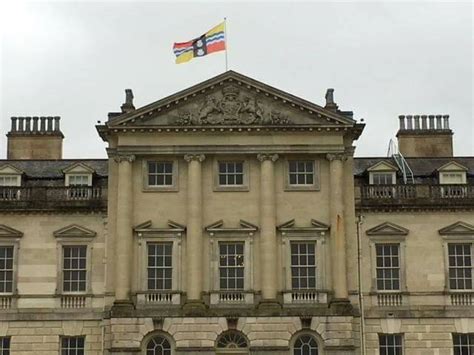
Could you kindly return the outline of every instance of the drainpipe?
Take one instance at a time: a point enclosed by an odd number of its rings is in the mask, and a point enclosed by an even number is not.
[[[357,242],[358,254],[357,252],[358,260],[358,267],[357,271],[358,277],[358,290],[360,313],[360,337],[361,355],[366,355],[365,328],[365,314],[363,292],[361,265],[362,265],[362,248],[360,236],[361,226],[363,222],[363,216],[359,215],[356,222],[357,226]]]

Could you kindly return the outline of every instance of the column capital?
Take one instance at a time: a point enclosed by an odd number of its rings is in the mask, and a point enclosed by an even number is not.
[[[278,154],[264,153],[257,155],[257,159],[261,162],[268,160],[275,162],[279,158]]]
[[[330,161],[339,160],[343,161],[347,160],[347,155],[344,153],[329,153],[326,155],[326,159]]]
[[[127,155],[117,155],[113,158],[116,163],[120,163],[126,161],[130,163],[132,163],[135,159],[136,158],[135,155],[130,155],[131,154]]]
[[[203,154],[187,154],[185,155],[184,156],[184,160],[188,162],[194,161],[203,162],[205,159],[205,155]]]

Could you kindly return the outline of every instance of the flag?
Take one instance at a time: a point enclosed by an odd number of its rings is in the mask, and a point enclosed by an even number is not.
[[[178,64],[186,62],[196,57],[201,57],[214,52],[222,51],[226,49],[225,26],[225,21],[224,21],[199,37],[187,42],[178,43],[174,43],[173,48],[174,53],[176,56],[176,63]]]

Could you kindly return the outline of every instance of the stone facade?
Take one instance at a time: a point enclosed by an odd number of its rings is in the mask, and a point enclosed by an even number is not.
[[[0,176],[10,183],[0,187],[0,248],[13,248],[13,288],[0,294],[0,340],[9,339],[12,354],[53,354],[63,350],[69,340],[84,341],[85,354],[145,354],[148,346],[163,346],[175,354],[292,354],[305,343],[320,354],[380,354],[381,335],[401,335],[405,354],[452,354],[455,334],[474,334],[473,287],[455,290],[450,287],[448,250],[453,243],[473,246],[474,233],[474,158],[438,157],[425,158],[354,158],[354,144],[364,128],[352,118],[352,112],[338,110],[331,88],[327,91],[325,108],[311,103],[231,71],[137,110],[130,89],[121,113],[110,113],[108,121],[96,128],[107,145],[108,160],[40,160],[35,156],[11,156],[0,164]],[[377,273],[377,248],[385,244],[397,251],[397,283],[393,290],[380,290]],[[430,115],[417,123],[434,145],[439,130],[430,131]],[[80,287],[69,290],[69,269],[82,269]],[[21,119],[32,140],[49,138],[35,132],[42,127]],[[83,260],[74,265],[67,262],[68,247],[79,247],[73,257]],[[405,117],[400,132],[415,130],[416,122],[407,127]],[[15,144],[16,122],[8,138]],[[459,177],[462,184],[449,184]]]

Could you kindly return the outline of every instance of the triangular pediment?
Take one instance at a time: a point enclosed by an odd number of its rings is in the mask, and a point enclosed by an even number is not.
[[[53,233],[54,236],[58,238],[63,237],[71,237],[86,238],[90,238],[95,237],[96,234],[97,233],[87,228],[80,226],[76,224],[72,224],[72,225],[67,226],[58,230]]]
[[[149,220],[135,226],[133,229],[135,232],[144,233],[163,233],[178,232],[182,232],[186,230],[186,226],[178,223],[174,221],[170,220],[167,221],[167,227],[161,228],[157,228],[152,226],[152,222],[153,221]]]
[[[394,165],[386,161],[380,161],[373,165],[366,169],[370,172],[385,171],[398,171],[398,168]]]
[[[0,165],[0,174],[16,175],[20,175],[23,174],[23,171],[10,164],[4,164]]]
[[[436,170],[440,171],[468,171],[468,168],[454,161],[452,161],[448,163],[443,165]]]
[[[0,224],[0,238],[18,238],[23,236],[23,233],[15,229],[2,224]]]
[[[320,106],[277,89],[233,71],[228,71],[213,78],[146,106],[121,114],[107,122],[108,128],[131,127],[149,127],[162,126],[166,127],[201,126],[289,126],[351,127],[355,124],[354,120],[341,112],[324,108]]]
[[[258,230],[258,226],[249,222],[243,220],[239,220],[239,226],[237,227],[224,227],[224,221],[221,219],[206,226],[204,229],[209,232],[253,232]]]
[[[63,173],[68,174],[74,173],[91,174],[95,172],[95,170],[87,165],[83,163],[74,163],[68,167],[64,169],[63,168]]]
[[[470,224],[460,221],[443,228],[438,231],[440,235],[474,235],[474,226]]]
[[[393,236],[404,236],[408,234],[409,230],[405,228],[390,222],[385,222],[370,229],[366,231],[367,235],[371,236],[375,235],[375,236],[379,235],[384,236],[382,235]]]
[[[328,231],[330,227],[330,226],[324,223],[314,219],[311,219],[310,224],[311,222],[311,226],[308,227],[298,226],[295,225],[295,219],[292,219],[288,221],[281,224],[277,226],[277,229],[281,231]]]

